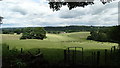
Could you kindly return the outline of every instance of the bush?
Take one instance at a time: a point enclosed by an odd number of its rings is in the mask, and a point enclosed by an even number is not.
[[[5,44],[3,44],[2,47],[3,54],[2,52],[3,55],[1,56],[3,57],[2,60],[2,68],[45,68],[46,65],[48,65],[48,60],[47,62],[44,58],[43,52],[42,54],[39,50],[39,52],[35,51],[35,54],[32,54],[29,50],[29,53],[24,51],[21,53],[21,51],[19,51],[19,50],[15,48],[9,49],[9,45]]]

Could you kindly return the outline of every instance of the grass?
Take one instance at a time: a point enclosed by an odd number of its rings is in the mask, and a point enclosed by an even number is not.
[[[43,40],[30,39],[24,40],[19,40],[20,36],[21,35],[11,35],[5,34],[7,35],[3,34],[2,37],[2,43],[4,43],[8,44],[12,47],[21,48],[27,49],[36,48],[49,48],[62,49],[66,49],[68,47],[74,46],[83,47],[85,49],[108,49],[112,47],[110,46],[117,46],[117,44],[115,43],[103,42],[99,42],[88,40],[86,40],[87,36],[91,35],[88,33],[90,32],[76,32],[74,33],[57,34],[47,34],[47,38]]]
[[[91,35],[90,34],[90,32],[74,32],[76,33],[72,33],[56,34],[47,34],[47,38],[43,40],[31,39],[23,40],[19,40],[19,39],[21,35],[14,35],[6,34],[2,34],[2,43],[5,43],[9,45],[11,47],[9,48],[14,48],[14,47],[18,49],[23,48],[24,50],[28,50],[31,49],[29,50],[34,51],[39,48],[40,48],[44,55],[46,59],[55,62],[53,61],[58,61],[63,59],[63,50],[64,50],[69,47],[83,47],[84,49],[85,52],[86,50],[86,55],[92,54],[90,52],[96,51],[99,50],[108,49],[109,51],[112,46],[116,46],[119,45],[115,43],[103,42],[99,42],[90,40],[86,40],[87,36]]]

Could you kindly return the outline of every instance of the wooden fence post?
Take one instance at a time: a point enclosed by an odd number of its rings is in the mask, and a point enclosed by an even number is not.
[[[9,46],[7,46],[8,51],[9,50]]]
[[[75,65],[76,63],[76,53],[77,55],[76,50],[76,46],[75,49]]]
[[[23,53],[23,48],[21,48],[21,53]]]
[[[97,51],[97,65],[101,64],[99,63],[100,61],[100,51]]]
[[[64,50],[64,63],[68,62],[67,61],[66,57],[67,55],[66,54],[66,50]]]
[[[96,52],[94,52],[94,63],[96,63]]]
[[[111,55],[112,53],[112,47],[111,49]]]
[[[72,59],[73,65],[75,61],[74,62],[75,55],[74,57],[75,54],[73,49],[73,54]]]
[[[107,49],[105,49],[105,65],[107,62]]]
[[[116,48],[117,47],[113,46],[114,50],[115,53]]]
[[[92,53],[92,63],[95,64],[96,62],[95,58],[96,59],[95,57],[97,56],[95,54],[97,53],[93,52]]]
[[[68,53],[67,57],[68,59],[68,63],[70,63],[70,51],[68,47]]]
[[[91,61],[93,65],[94,63],[94,52],[92,52],[92,61]]]
[[[83,47],[82,50],[82,65],[83,63],[83,58],[84,60],[83,56],[84,58],[83,53]]]

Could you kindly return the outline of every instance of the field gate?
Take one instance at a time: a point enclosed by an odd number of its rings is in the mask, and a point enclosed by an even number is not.
[[[83,48],[81,47],[69,47],[65,50],[64,51],[64,62],[70,64],[83,64]]]

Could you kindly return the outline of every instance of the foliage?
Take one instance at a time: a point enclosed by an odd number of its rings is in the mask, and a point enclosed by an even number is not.
[[[3,56],[2,61],[2,68],[35,68],[33,67],[38,68],[42,68],[40,67],[44,68],[47,63],[48,65],[48,63],[44,58],[42,53],[41,52],[37,52],[35,55],[30,52],[29,53],[24,51],[25,52],[22,52],[15,48],[9,49],[9,45],[5,44],[4,43],[2,49],[3,53],[2,58]]]
[[[3,17],[0,16],[0,24],[2,21]]]
[[[0,16],[0,21],[2,21],[3,17]]]
[[[82,32],[87,31],[95,31],[99,29],[108,28],[110,27],[98,26],[79,26],[71,25],[71,26],[57,27],[44,27],[44,28],[48,33],[57,34],[61,33],[62,32],[69,33],[73,32],[77,32],[84,31]],[[25,27],[23,28],[2,28],[3,35],[4,34],[12,34],[14,33],[19,34],[27,32],[25,31]]]
[[[94,4],[94,0],[73,0],[75,1],[67,0],[56,0],[58,1],[54,0],[49,0],[49,4],[51,9],[53,9],[53,11],[56,11],[60,10],[61,7],[65,5],[67,5],[69,9],[70,10],[77,7],[84,7],[89,5],[93,5]],[[114,0],[100,0],[103,4],[109,3]]]
[[[83,31],[81,32],[90,31],[95,31],[99,29],[101,29],[105,28],[103,29],[108,28],[110,27],[98,26],[79,26],[71,25],[71,26],[57,27],[44,27],[47,32],[49,33],[58,34],[62,32],[69,33],[76,32],[80,32]]]
[[[120,37],[119,39],[120,33],[120,24],[119,26],[115,26],[108,28],[103,28],[96,31],[91,31],[90,35],[91,34],[92,35],[87,37],[88,40],[92,40],[104,42],[113,42],[120,43]]]
[[[23,28],[2,28],[2,33],[5,34],[14,34],[14,33],[18,34],[23,33]]]
[[[104,42],[113,42],[113,40],[109,38],[108,33],[109,35],[110,29],[111,28],[101,28],[103,29],[99,29],[96,31],[91,31],[90,34],[92,35],[87,37],[88,40],[92,40]]]
[[[120,37],[119,39],[120,35],[120,25],[112,27],[110,32],[108,33],[110,34],[108,34],[111,39],[117,41],[115,42],[120,43]]]
[[[90,4],[91,4],[91,5],[95,3],[91,2],[49,2],[50,8],[52,8],[54,12],[56,9],[56,11],[61,10],[59,9],[63,6],[61,5],[67,5],[70,11],[72,8],[79,7],[84,7]]]
[[[44,40],[42,39],[46,38],[46,30],[45,32],[44,28],[40,27],[36,27],[32,28],[33,27],[26,27],[28,28],[24,28],[24,31],[21,38],[19,39],[39,39]]]

